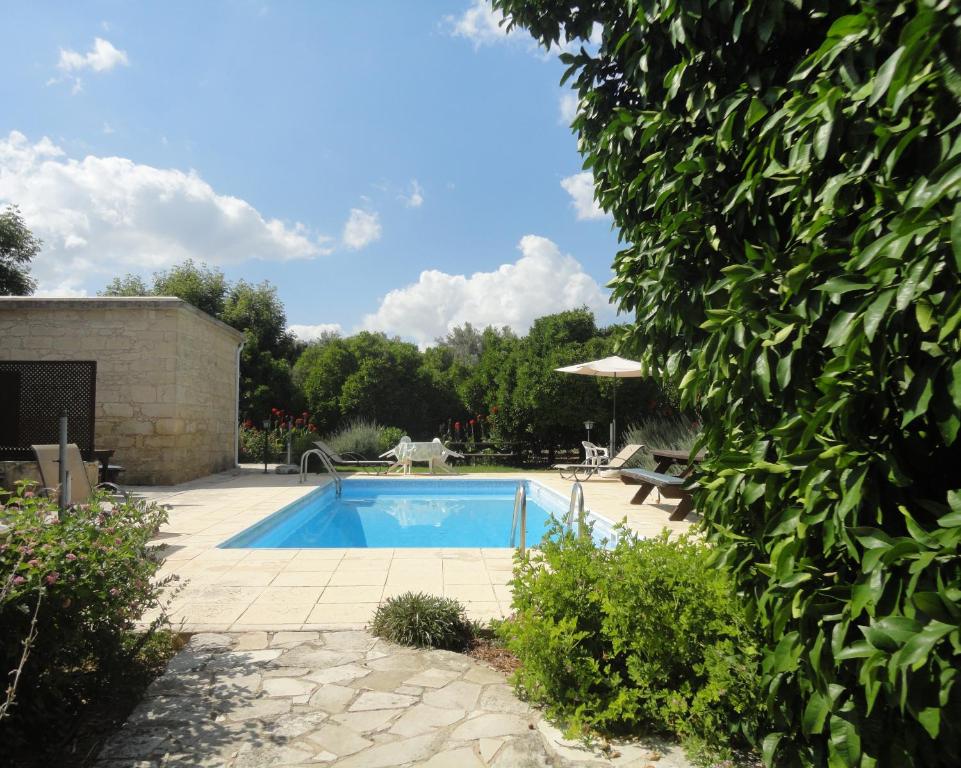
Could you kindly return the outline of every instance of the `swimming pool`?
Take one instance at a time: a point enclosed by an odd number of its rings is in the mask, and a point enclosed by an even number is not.
[[[525,483],[527,495],[527,545],[535,545],[541,540],[551,515],[565,519],[569,502],[559,494],[534,481],[457,479],[349,479],[343,482],[342,495],[337,498],[333,484],[324,485],[219,545],[223,548],[422,548],[509,547],[514,498],[519,482]],[[595,540],[612,539],[610,522],[591,513]]]

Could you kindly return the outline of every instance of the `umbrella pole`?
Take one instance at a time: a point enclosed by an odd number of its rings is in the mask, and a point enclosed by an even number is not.
[[[616,430],[616,404],[617,382],[617,377],[615,372],[614,377],[613,409],[611,427],[610,425],[609,446],[609,457],[613,458],[615,454]]]

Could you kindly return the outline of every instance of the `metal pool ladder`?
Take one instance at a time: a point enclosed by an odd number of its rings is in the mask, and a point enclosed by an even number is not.
[[[526,529],[527,509],[526,486],[525,482],[521,481],[518,485],[515,495],[513,515],[509,547],[514,548],[519,525],[520,538],[518,547],[519,551],[523,556],[526,550]]]
[[[569,529],[573,529],[576,519],[576,535],[579,539],[583,533],[585,526],[585,507],[583,489],[579,481],[575,481],[572,488],[570,503],[568,513],[565,522],[565,526]]]
[[[332,477],[334,482],[336,495],[339,498],[342,494],[342,479],[325,452],[318,449],[310,449],[302,454],[300,465],[300,483],[305,481],[307,463],[310,456],[314,455],[318,456],[325,469]]]

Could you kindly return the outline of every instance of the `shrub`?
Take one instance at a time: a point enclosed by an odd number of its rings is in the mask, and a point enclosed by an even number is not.
[[[0,669],[5,675],[19,666],[26,641],[29,651],[19,679],[12,707],[8,711],[21,726],[3,724],[14,737],[35,713],[68,706],[74,678],[80,670],[107,668],[140,649],[150,632],[131,640],[137,622],[146,611],[161,608],[161,594],[172,579],[154,580],[162,561],[150,542],[168,515],[163,507],[132,500],[117,505],[101,495],[61,513],[46,499],[34,495],[22,483],[14,493],[5,493],[0,512]],[[163,610],[151,630],[163,623]]]
[[[541,705],[574,736],[597,731],[617,734],[645,730],[698,738],[716,748],[742,744],[755,734],[760,706],[757,640],[729,578],[708,564],[708,548],[691,537],[670,541],[667,532],[655,539],[639,539],[625,531],[613,551],[596,547],[589,536],[579,538],[555,524],[539,550],[517,560],[513,583],[514,616],[498,628],[508,647],[522,662],[514,680],[520,692]]]
[[[763,742],[769,763],[845,766],[957,766],[961,752],[961,439],[961,100],[961,3],[864,0],[621,3],[496,0],[494,4],[546,43],[605,29],[600,45],[563,56],[578,90],[579,112],[573,123],[602,208],[610,211],[625,247],[615,256],[613,294],[623,315],[636,318],[621,339],[625,355],[638,354],[704,418],[707,453],[695,502],[720,555],[752,602],[765,638],[764,678],[774,727]]]
[[[371,460],[384,451],[380,449],[382,438],[382,429],[375,421],[362,418],[357,418],[350,421],[338,431],[326,437],[325,441],[335,450],[339,453],[355,453]]]
[[[380,441],[378,447],[378,455],[396,446],[404,435],[403,430],[397,427],[382,427],[380,434]]]
[[[264,458],[264,444],[265,434],[264,430],[254,427],[241,426],[239,432],[240,448],[239,452],[241,461],[248,462],[262,462]],[[282,456],[286,457],[286,437],[274,428],[266,431],[268,460],[273,463]]]
[[[472,643],[474,632],[473,624],[467,619],[464,607],[457,600],[419,593],[408,592],[398,596],[389,598],[377,608],[371,627],[373,634],[395,643],[419,647],[429,647],[461,651]]]

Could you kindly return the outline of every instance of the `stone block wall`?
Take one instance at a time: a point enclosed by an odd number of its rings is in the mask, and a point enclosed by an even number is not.
[[[93,360],[97,361],[96,447],[116,449],[112,462],[127,468],[121,479],[126,484],[171,485],[231,467],[235,461],[237,410],[237,352],[244,335],[177,298],[144,298],[39,299],[23,298],[0,298],[0,360]]]

